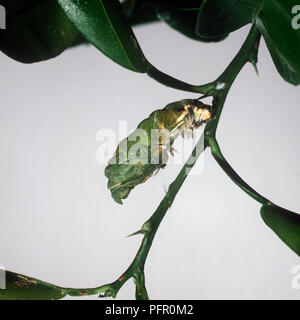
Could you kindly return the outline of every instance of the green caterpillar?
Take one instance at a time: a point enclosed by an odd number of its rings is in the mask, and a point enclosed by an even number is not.
[[[105,174],[108,179],[108,187],[111,191],[113,199],[118,203],[122,205],[122,199],[127,198],[131,190],[137,185],[144,182],[148,179],[157,171],[161,168],[165,167],[168,160],[168,154],[174,155],[172,146],[174,141],[180,134],[184,137],[186,134],[190,134],[193,130],[209,120],[212,116],[212,107],[197,100],[190,99],[186,99],[168,104],[165,108],[152,112],[150,116],[139,124],[136,130],[132,133],[119,144],[115,153],[105,170]]]

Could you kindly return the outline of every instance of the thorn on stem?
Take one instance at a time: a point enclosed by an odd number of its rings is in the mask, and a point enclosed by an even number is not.
[[[252,65],[253,66],[255,71],[257,75],[258,77],[259,75],[259,74],[257,66],[257,62],[253,59],[250,60],[250,61]]]
[[[140,234],[144,234],[144,231],[143,230],[139,230],[139,231],[133,233],[126,236],[126,237],[130,237],[135,236]]]

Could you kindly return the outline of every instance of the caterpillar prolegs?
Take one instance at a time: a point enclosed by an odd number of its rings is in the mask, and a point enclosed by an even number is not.
[[[108,187],[111,191],[113,199],[118,203],[122,204],[122,199],[127,198],[131,190],[137,185],[144,182],[152,176],[154,172],[166,166],[170,154],[173,155],[173,144],[178,135],[187,136],[191,135],[194,129],[199,127],[208,121],[212,116],[212,106],[201,103],[199,100],[187,99],[168,104],[165,108],[152,112],[148,118],[144,120],[138,125],[137,129],[126,138],[120,142],[114,155],[105,169],[105,174],[108,179]]]

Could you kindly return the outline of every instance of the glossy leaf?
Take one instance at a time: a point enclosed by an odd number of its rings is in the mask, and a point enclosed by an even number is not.
[[[41,1],[42,0],[17,0],[13,1],[9,0],[2,0],[1,3],[5,8],[6,9],[6,13],[7,19],[11,19],[23,14],[24,12],[33,8],[40,3],[44,1],[45,3],[45,0]]]
[[[252,17],[257,8],[258,4],[261,0],[204,0],[199,11],[197,24],[196,31],[199,36],[207,38],[216,37],[223,37],[232,32],[251,22]]]
[[[159,19],[167,23],[169,26],[178,31],[186,36],[195,40],[208,41],[219,41],[224,39],[227,35],[220,37],[212,37],[208,38],[200,36],[196,33],[196,29],[197,21],[198,11],[194,10],[188,11],[190,10],[175,10],[164,8],[157,8],[157,15]]]
[[[122,66],[133,71],[144,73],[147,69],[148,64],[140,48],[131,28],[128,23],[119,0],[57,0],[68,16],[82,34],[96,47],[107,56]]]
[[[66,296],[66,291],[62,288],[39,280],[12,272],[6,271],[6,289],[0,289],[0,300],[57,300],[61,299]]]
[[[283,79],[292,84],[296,85],[300,85],[300,61],[299,57],[300,51],[300,30],[293,29],[292,24],[292,20],[294,16],[292,13],[292,8],[300,2],[296,0],[277,0],[275,1],[264,1],[263,6],[256,20],[256,23],[260,31],[263,35],[273,60],[276,67]]]
[[[137,3],[130,0],[125,0],[122,4],[125,13],[129,23],[132,26],[158,21],[155,6],[150,5],[146,3],[141,2]]]
[[[265,223],[276,233],[278,237],[290,247],[296,254],[300,256],[300,215],[269,203],[262,206],[261,211],[261,215]]]
[[[56,1],[50,0],[19,0],[13,1],[9,0],[5,0],[1,3],[6,8],[7,16],[7,26],[5,30],[0,30],[0,50],[10,57],[18,61],[26,63],[36,62],[52,58],[60,54],[67,48],[71,46],[78,36],[78,31],[68,19]]]
[[[199,13],[196,31],[200,36],[207,37],[223,36],[245,25],[254,21],[265,40],[276,67],[283,79],[292,84],[296,85],[300,84],[300,61],[299,57],[300,47],[300,31],[292,28],[292,21],[294,17],[292,13],[292,8],[299,3],[295,0],[275,0],[271,1],[255,0],[217,0],[213,1],[209,0],[204,0]]]

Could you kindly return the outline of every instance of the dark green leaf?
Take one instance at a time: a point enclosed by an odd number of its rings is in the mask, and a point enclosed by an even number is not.
[[[17,16],[21,15],[26,11],[30,10],[43,1],[39,0],[17,0],[13,1],[9,0],[2,0],[1,3],[5,8],[6,10],[6,14],[8,19],[16,18]]]
[[[29,63],[35,62],[52,58],[58,55],[71,45],[78,36],[77,30],[65,15],[63,11],[57,3],[53,0],[21,0],[17,1],[7,0],[1,1],[6,8],[7,16],[7,26],[6,30],[0,30],[0,49],[7,55],[20,62]]]
[[[299,57],[300,47],[300,31],[292,28],[292,20],[294,16],[291,9],[298,4],[297,0],[274,0],[270,1],[256,0],[217,0],[213,1],[209,0],[204,0],[199,13],[196,31],[201,36],[211,38],[209,37],[221,36],[231,32],[255,20],[255,22],[259,30],[263,35],[277,69],[280,74],[286,81],[296,85],[300,84],[300,61]]]
[[[171,27],[180,32],[186,36],[195,40],[208,41],[218,41],[222,40],[227,36],[218,37],[214,37],[208,38],[200,36],[196,34],[196,28],[198,11],[194,10],[189,11],[179,10],[173,9],[175,10],[164,8],[157,8],[157,14],[158,18],[167,23]]]
[[[208,38],[221,37],[225,37],[227,34],[232,32],[251,22],[252,17],[257,8],[258,5],[261,0],[204,0],[201,6],[198,16],[198,20],[196,30],[197,34],[202,37]]]
[[[133,26],[137,25],[142,24],[153,22],[158,20],[156,13],[155,6],[149,5],[145,3],[139,2],[140,3],[132,2],[132,0],[127,0],[122,3],[127,18],[129,23]]]
[[[89,46],[87,45],[91,45],[90,44],[80,33],[77,38],[75,40],[70,47],[70,48],[79,46],[84,45]]]
[[[122,7],[118,0],[57,0],[65,11],[68,16],[82,34],[97,48],[111,59],[124,67],[137,72],[146,72],[148,64],[140,48],[131,28],[128,23]]]
[[[29,277],[12,272],[6,271],[6,289],[0,289],[0,300],[58,300],[67,295],[63,288]]]
[[[261,215],[265,223],[276,233],[278,237],[290,247],[294,252],[300,256],[300,215],[269,203],[262,206],[261,211]]]
[[[292,24],[292,20],[294,16],[291,12],[293,7],[300,2],[296,0],[277,0],[275,1],[264,1],[263,6],[256,20],[256,23],[260,31],[263,35],[276,67],[281,76],[288,82],[295,85],[300,85],[300,61],[299,57],[300,51],[300,30],[293,29]]]
[[[233,0],[215,0],[217,1],[204,0],[198,16],[197,33],[205,37],[210,37],[229,33],[254,20],[259,30],[263,35],[277,69],[283,78],[287,81],[296,85],[300,84],[300,61],[298,55],[300,48],[300,31],[292,29],[292,8],[297,4],[297,0],[276,0],[272,1],[254,0],[245,0],[241,1]]]

